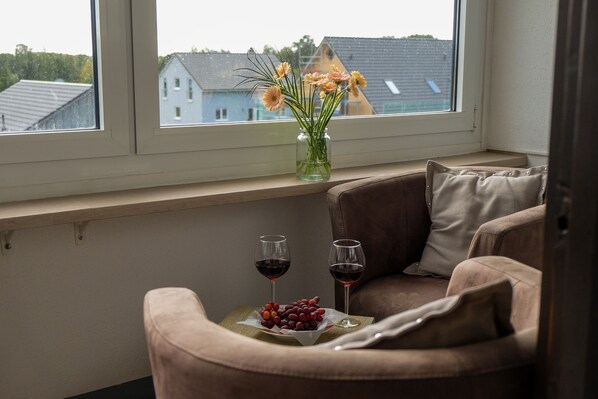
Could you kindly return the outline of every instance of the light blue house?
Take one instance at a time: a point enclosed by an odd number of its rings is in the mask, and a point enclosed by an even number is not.
[[[160,121],[162,125],[208,123],[233,122],[283,118],[289,118],[288,111],[283,109],[281,113],[273,113],[265,111],[261,104],[259,93],[250,94],[251,85],[247,84],[238,85],[242,79],[238,76],[241,72],[236,69],[252,66],[246,54],[216,53],[174,53],[159,74],[160,112]],[[269,56],[275,64],[279,62],[274,56]],[[256,55],[269,62],[266,55]]]

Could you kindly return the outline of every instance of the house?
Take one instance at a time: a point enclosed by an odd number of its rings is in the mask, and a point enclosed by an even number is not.
[[[160,73],[158,85],[160,102],[160,119],[161,125],[166,125],[247,121],[281,118],[288,116],[285,110],[275,113],[265,111],[259,98],[259,93],[251,94],[251,84],[241,84],[242,79],[238,75],[243,73],[239,68],[253,67],[247,54],[215,53],[174,53]],[[266,62],[279,63],[275,56],[256,55]]]
[[[84,128],[91,128],[96,126],[95,113],[95,103],[94,90],[91,84],[21,80],[0,93],[0,131],[7,133],[23,131],[50,130],[66,130]]]
[[[451,109],[453,73],[453,41],[424,38],[370,38],[348,37],[324,37],[315,53],[303,68],[305,72],[328,71],[331,63],[346,71],[358,70],[367,77],[368,87],[361,90],[364,98],[351,96],[341,106],[341,115],[357,115],[443,111]]]

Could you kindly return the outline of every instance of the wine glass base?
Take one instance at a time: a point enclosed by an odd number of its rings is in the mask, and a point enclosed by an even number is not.
[[[336,326],[343,328],[353,328],[358,326],[362,323],[360,321],[352,318],[347,317],[336,324]]]

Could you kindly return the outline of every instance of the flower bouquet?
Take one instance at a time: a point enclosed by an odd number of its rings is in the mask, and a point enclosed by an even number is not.
[[[367,83],[361,72],[353,71],[349,74],[341,71],[337,66],[331,64],[331,70],[325,74],[318,72],[302,75],[293,70],[288,62],[282,62],[276,66],[273,60],[269,62],[252,54],[247,55],[253,67],[239,68],[252,74],[239,76],[243,78],[242,83],[253,83],[252,93],[259,89],[264,90],[262,97],[263,104],[268,111],[276,111],[284,106],[288,106],[299,125],[300,131],[297,142],[296,175],[300,180],[328,180],[330,176],[330,153],[329,138],[327,134],[327,126],[331,118],[346,94],[350,92],[354,97],[359,95],[358,87],[366,88]]]

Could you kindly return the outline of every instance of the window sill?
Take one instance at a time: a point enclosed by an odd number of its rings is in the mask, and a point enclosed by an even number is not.
[[[242,179],[129,190],[33,200],[0,204],[0,232],[20,229],[139,215],[245,202],[322,193],[336,185],[354,180],[373,176],[425,168],[426,160],[412,161],[333,170],[331,181],[311,183],[298,181],[292,174]],[[527,163],[527,155],[495,152],[480,152],[472,154],[437,158],[436,160],[450,166],[463,165],[489,165],[515,167],[524,167]]]

